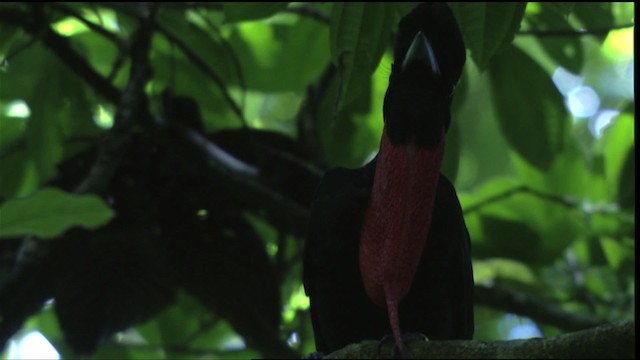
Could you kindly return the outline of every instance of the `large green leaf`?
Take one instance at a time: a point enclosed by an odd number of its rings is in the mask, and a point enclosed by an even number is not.
[[[617,189],[617,201],[623,208],[632,209],[635,205],[635,150],[634,133],[635,125],[633,116],[624,112],[617,118],[613,124],[604,130],[600,142],[597,144],[603,153],[603,157],[605,162],[604,167],[608,187],[612,195]]]
[[[350,2],[346,3],[334,3],[331,17],[330,38],[331,57],[334,64],[338,67],[341,81],[340,88],[340,108],[355,99],[363,89],[363,85],[377,67],[384,51],[389,44],[392,28],[395,18],[395,13],[392,5],[384,3],[367,3]]]
[[[24,236],[31,235],[47,238],[55,237],[71,227],[79,226],[87,228],[96,228],[106,223],[114,216],[114,212],[96,195],[78,195],[70,194],[54,188],[47,188],[37,192],[30,196],[23,198],[8,200],[0,208],[0,237]]]
[[[288,6],[288,2],[225,2],[223,6],[225,18],[225,22],[236,22],[261,19],[271,17]]]
[[[573,12],[584,26],[587,30],[594,30],[595,35],[594,36],[602,42],[606,37],[606,33],[598,34],[604,29],[611,29],[614,25],[614,18],[612,12],[612,4],[609,2],[576,2]]]
[[[383,126],[383,117],[382,112],[384,96],[388,85],[389,68],[392,61],[391,55],[387,51],[380,64],[371,77],[362,83],[363,92],[336,114],[335,107],[338,94],[339,79],[335,78],[329,86],[328,93],[319,105],[319,134],[323,143],[327,162],[335,166],[358,167],[370,156],[378,151],[380,138]]]
[[[572,12],[574,7],[576,3],[574,2],[545,2],[539,4],[550,9],[556,13],[566,18]]]
[[[193,54],[213,73],[223,81],[226,85],[238,83],[239,74],[229,45],[224,43],[219,30],[211,22],[198,25],[187,20],[184,12],[174,11],[170,12],[162,12],[159,16],[159,21],[166,30],[177,42],[176,44],[160,41],[153,41],[153,51],[164,55],[174,57],[176,62],[180,59],[186,59],[189,66],[199,73],[201,79],[210,80],[210,76],[202,71],[201,65],[184,55],[182,47],[186,48]],[[171,81],[180,81],[179,75],[183,69],[172,69],[173,73],[169,74]],[[166,74],[160,74],[161,79]],[[175,62],[169,64],[175,66]]]
[[[15,118],[11,118],[0,112],[0,127],[3,131],[0,131],[0,159],[8,153],[12,151],[11,149],[19,145],[19,141],[23,136],[27,125],[25,119]]]
[[[449,4],[457,19],[467,48],[471,51],[471,57],[480,70],[486,70],[493,56],[513,42],[515,32],[519,29],[526,7],[526,3],[500,3],[468,2],[466,3],[453,3]]]
[[[242,69],[247,88],[253,90],[273,92],[288,91],[302,91],[311,83],[317,80],[329,62],[328,43],[328,30],[325,25],[310,19],[290,14],[287,22],[270,23],[264,22],[247,22],[238,24],[232,29],[229,42],[238,55],[240,65]]]
[[[489,257],[483,260],[474,261],[473,265],[474,275],[474,280],[479,283],[495,282],[496,279],[507,279],[525,284],[534,285],[538,280],[535,273],[531,269],[528,264],[508,258],[493,257]]]
[[[625,161],[619,178],[619,182],[617,198],[618,204],[624,209],[635,211],[635,147],[631,147],[625,157]]]
[[[538,40],[547,53],[560,65],[566,68],[573,73],[580,73],[584,64],[584,51],[582,45],[581,38],[575,37],[539,36]],[[559,31],[564,30],[569,31],[573,31],[565,16],[558,12],[557,7],[554,3],[543,3],[539,12],[526,18],[532,25],[532,30],[541,31]]]
[[[153,82],[158,90],[170,87],[177,95],[192,97],[199,105],[204,120],[215,119],[216,125],[221,127],[239,125],[238,118],[233,112],[231,104],[222,94],[223,89],[229,91],[230,85],[239,85],[241,76],[239,70],[234,63],[233,55],[220,36],[213,36],[214,29],[206,29],[186,21],[183,14],[179,12],[161,13],[160,20],[161,24],[177,41],[178,46],[159,36],[154,38],[152,59],[155,75]],[[191,58],[184,54],[180,46],[187,48],[198,60]],[[214,83],[212,77],[220,78],[221,84]],[[234,98],[238,107],[239,102]]]
[[[511,220],[499,217],[489,216],[482,216],[481,219],[483,226],[484,233],[490,238],[491,243],[488,248],[492,252],[483,254],[483,247],[478,249],[478,253],[483,256],[506,257],[522,261],[530,264],[539,261],[545,254],[541,239],[539,233],[528,224],[524,222]]]
[[[62,157],[62,134],[57,122],[60,111],[64,108],[60,96],[65,76],[70,75],[53,56],[40,46],[33,46],[21,52],[12,60],[7,72],[1,76],[0,96],[9,100],[24,99],[30,110],[30,117],[25,120],[24,143],[29,156],[34,160],[39,178],[49,178],[55,174],[55,165]]]
[[[569,124],[561,96],[556,90],[549,75],[533,60],[515,46],[511,46],[493,61],[489,72],[494,104],[498,116],[498,120],[503,134],[513,149],[529,163],[542,170],[548,169],[552,163],[557,153],[563,148]]]
[[[0,197],[5,198],[27,194],[33,191],[38,185],[37,171],[33,159],[29,156],[24,148],[18,148],[14,147],[0,157]]]
[[[89,94],[80,78],[70,69],[39,44],[25,50],[15,57],[7,73],[2,75],[2,82],[12,86],[0,86],[0,96],[9,100],[23,99],[30,110],[30,116],[24,120],[26,125],[23,138],[28,155],[32,158],[41,183],[52,178],[57,172],[56,166],[63,158],[66,138],[90,136],[96,133],[98,129],[93,122],[90,109]]]

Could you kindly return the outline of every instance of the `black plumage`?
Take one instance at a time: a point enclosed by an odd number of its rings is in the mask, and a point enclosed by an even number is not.
[[[424,3],[418,6],[400,22],[395,48],[395,59],[384,103],[385,130],[382,140],[391,144],[386,148],[405,150],[412,162],[416,151],[433,152],[438,160],[433,163],[415,163],[432,167],[434,184],[431,189],[433,201],[427,238],[421,251],[415,273],[407,275],[412,285],[399,301],[397,311],[402,332],[421,332],[431,339],[470,339],[473,335],[473,280],[470,252],[470,239],[454,187],[445,176],[439,173],[443,137],[450,124],[450,103],[465,60],[464,44],[453,15],[445,4]],[[346,345],[366,339],[379,339],[392,332],[392,315],[374,299],[363,283],[361,241],[367,223],[365,219],[371,207],[377,172],[389,171],[388,165],[380,165],[381,155],[385,148],[381,147],[378,157],[360,169],[335,168],[326,173],[316,191],[311,210],[309,233],[304,256],[304,286],[309,297],[317,351],[332,352]],[[387,177],[405,176],[402,172],[387,175]],[[393,210],[382,209],[380,217]],[[420,190],[412,194],[421,195]]]

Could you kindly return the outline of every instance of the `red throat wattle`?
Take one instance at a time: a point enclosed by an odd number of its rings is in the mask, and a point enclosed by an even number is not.
[[[386,308],[397,347],[403,348],[397,311],[398,304],[409,290],[427,240],[437,188],[444,147],[444,132],[438,145],[432,150],[417,147],[413,142],[400,146],[393,146],[384,128],[376,168],[370,204],[365,213],[359,247],[359,261],[363,283],[370,298],[379,306]]]

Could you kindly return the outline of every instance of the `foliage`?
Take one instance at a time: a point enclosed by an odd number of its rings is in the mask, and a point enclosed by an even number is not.
[[[308,304],[301,286],[301,259],[310,197],[322,171],[332,166],[360,166],[376,151],[382,127],[381,108],[392,59],[390,46],[398,21],[414,5],[395,3],[196,3],[140,4],[136,3],[0,4],[0,233],[0,343],[5,343],[16,331],[41,330],[63,356],[97,349],[93,356],[127,358],[296,356],[314,351]],[[505,339],[519,324],[535,324],[544,336],[634,317],[635,287],[635,156],[632,40],[634,5],[619,3],[452,3],[468,50],[466,69],[456,93],[443,171],[456,185],[471,237],[476,285],[476,339]],[[580,92],[597,94],[599,102],[590,114],[576,116],[576,102],[582,106]],[[72,338],[78,329],[97,336],[90,339]],[[56,301],[40,310],[49,297]]]
[[[23,235],[33,235],[45,238],[59,235],[69,228],[75,226],[84,226],[88,228],[95,228],[109,221],[113,216],[113,212],[96,195],[75,196],[64,193],[56,188],[40,190],[27,198],[14,199],[6,201],[0,209],[0,235],[5,237]]]

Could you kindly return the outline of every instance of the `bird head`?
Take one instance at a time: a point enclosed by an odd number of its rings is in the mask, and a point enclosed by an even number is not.
[[[440,141],[450,124],[450,107],[456,84],[461,74],[465,60],[465,49],[461,34],[451,10],[444,3],[424,3],[419,5],[400,22],[394,50],[394,61],[385,98],[383,111],[386,129],[391,143],[397,146],[415,142],[419,147],[433,149]]]

